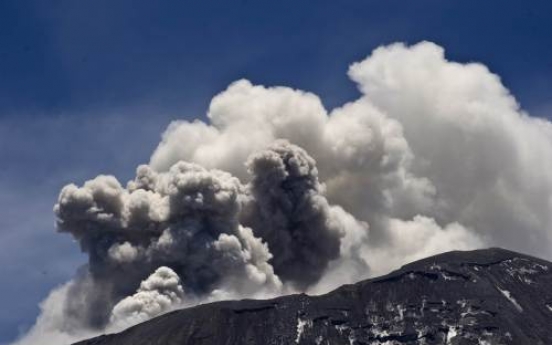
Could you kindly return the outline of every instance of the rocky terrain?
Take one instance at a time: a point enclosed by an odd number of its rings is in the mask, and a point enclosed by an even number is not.
[[[250,300],[218,302],[172,312],[133,327],[121,333],[102,336],[77,343],[79,345],[166,345],[295,344],[336,345],[345,344],[478,344],[482,345],[519,344],[527,345],[552,344],[552,263],[525,255],[500,249],[488,249],[468,252],[450,252],[411,263],[388,275],[341,287],[327,294],[319,296],[291,295],[269,300]]]

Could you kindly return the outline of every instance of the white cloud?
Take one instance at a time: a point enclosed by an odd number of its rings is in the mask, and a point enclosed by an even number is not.
[[[460,64],[445,60],[443,49],[431,43],[424,42],[411,47],[398,44],[377,49],[368,59],[352,65],[349,73],[365,95],[376,107],[401,123],[405,137],[415,157],[412,170],[417,174],[428,178],[436,188],[439,207],[425,214],[445,222],[459,222],[488,237],[491,244],[550,257],[552,210],[552,125],[549,121],[530,117],[521,110],[513,97],[501,83],[499,77],[491,73],[481,64]]]

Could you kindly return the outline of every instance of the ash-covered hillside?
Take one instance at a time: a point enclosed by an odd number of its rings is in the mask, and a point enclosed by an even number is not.
[[[171,312],[131,328],[119,334],[103,336],[77,343],[83,345],[166,345],[295,344],[337,345],[342,344],[473,344],[487,345],[510,344],[537,345],[552,344],[552,263],[525,255],[500,249],[490,249],[466,252],[450,252],[409,264],[385,276],[345,286],[323,296],[292,295],[269,300],[251,300],[219,302]]]

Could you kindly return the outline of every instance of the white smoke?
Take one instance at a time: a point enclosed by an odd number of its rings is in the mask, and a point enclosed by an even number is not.
[[[75,236],[90,262],[72,282],[52,294],[43,305],[43,311],[30,333],[19,344],[32,344],[39,334],[42,344],[65,342],[107,330],[112,331],[181,306],[224,298],[263,297],[295,291],[324,292],[336,286],[386,272],[410,261],[448,250],[498,246],[550,258],[552,210],[552,123],[526,115],[496,76],[480,63],[461,64],[445,60],[443,48],[426,41],[409,47],[399,43],[377,49],[363,61],[351,65],[349,75],[363,93],[359,99],[327,112],[317,95],[289,88],[257,86],[246,80],[237,81],[211,100],[207,121],[176,121],[169,126],[148,165],[139,166],[135,179],[123,187],[114,177],[100,176],[79,187],[71,184],[62,190],[55,209],[59,230]]]
[[[180,278],[174,271],[167,267],[160,267],[156,271],[140,284],[139,288],[135,294],[125,298],[116,304],[113,308],[109,322],[117,326],[114,328],[119,328],[118,323],[123,323],[123,328],[125,325],[132,325],[146,320],[171,310],[182,302],[184,295],[184,291],[180,284]]]

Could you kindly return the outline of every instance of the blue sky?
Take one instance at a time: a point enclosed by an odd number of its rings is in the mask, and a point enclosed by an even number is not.
[[[53,287],[66,281],[85,260],[69,236],[55,233],[52,208],[60,188],[68,182],[80,183],[101,173],[111,173],[123,180],[130,178],[136,165],[147,161],[163,130],[172,119],[202,117],[211,98],[236,79],[247,78],[255,83],[290,86],[316,92],[330,108],[357,97],[357,91],[346,75],[348,65],[365,57],[377,46],[398,41],[412,43],[428,39],[445,47],[448,58],[459,61],[481,61],[500,76],[524,108],[535,116],[549,117],[552,112],[552,2],[532,1],[531,6],[519,1],[394,1],[212,1],[55,1],[8,1],[0,2],[0,216],[0,326],[0,343],[9,341],[30,326],[38,313],[38,304]]]

